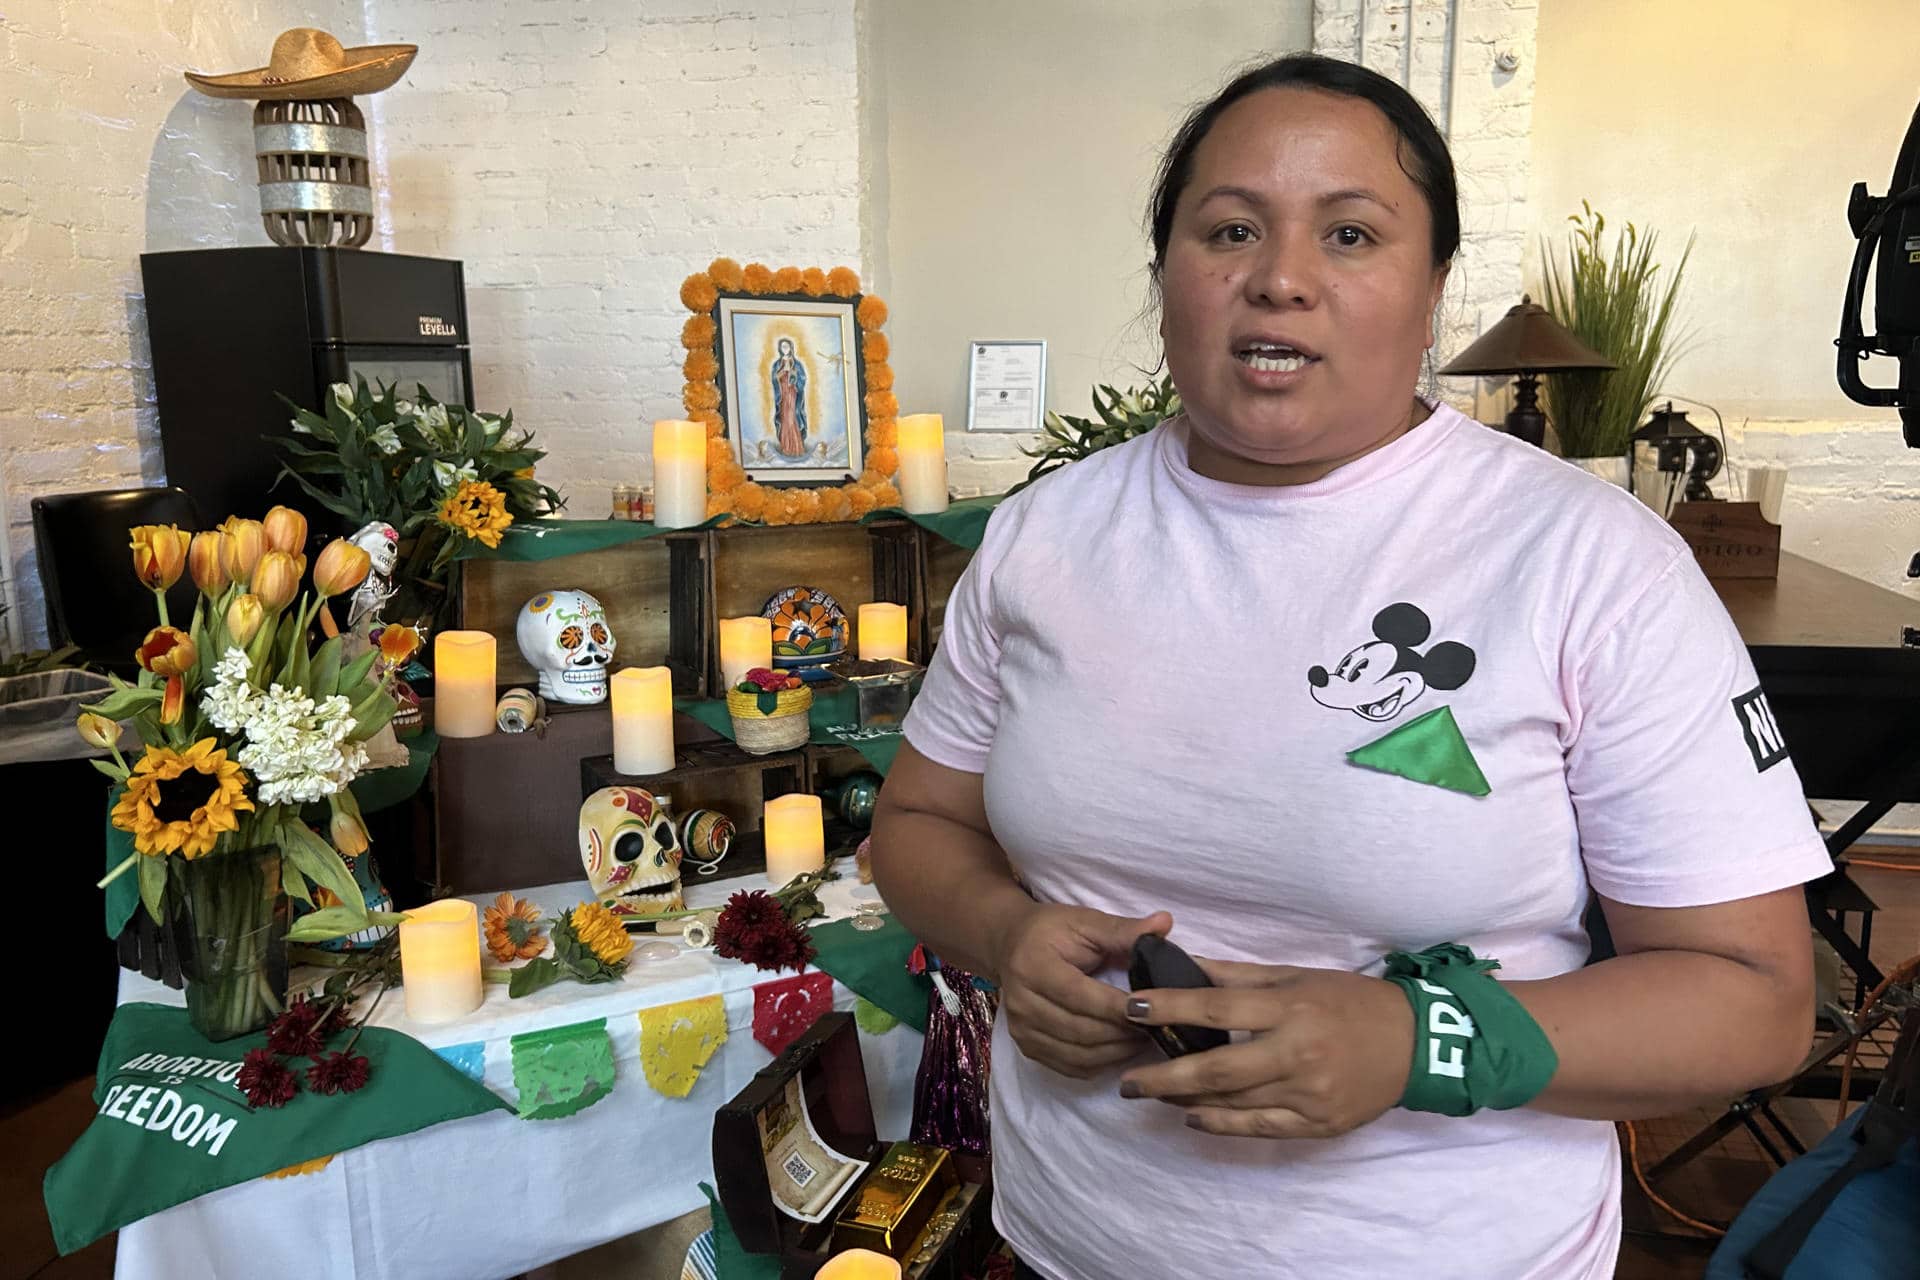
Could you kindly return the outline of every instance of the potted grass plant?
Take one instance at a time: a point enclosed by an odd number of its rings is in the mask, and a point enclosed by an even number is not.
[[[1630,438],[1678,355],[1681,338],[1674,319],[1676,301],[1693,244],[1692,236],[1671,270],[1662,267],[1656,255],[1658,235],[1629,223],[1608,242],[1606,218],[1583,200],[1582,212],[1567,218],[1574,225],[1562,258],[1542,242],[1543,283],[1537,291],[1549,313],[1577,337],[1618,366],[1612,370],[1572,370],[1545,374],[1547,410],[1563,457],[1624,487],[1629,477]]]

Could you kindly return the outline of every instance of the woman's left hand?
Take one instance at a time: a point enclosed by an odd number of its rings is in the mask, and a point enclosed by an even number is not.
[[[1279,1138],[1325,1138],[1338,1136],[1373,1120],[1400,1101],[1410,1072],[1414,1032],[1411,1005],[1402,991],[1386,981],[1344,971],[1199,960],[1215,987],[1208,989],[1142,991],[1128,1001],[1128,1016],[1141,1025],[1186,1025],[1250,1032],[1252,1039],[1127,1072],[1120,1083],[1122,1096],[1155,1099],[1187,1109],[1189,1126],[1219,1135]]]

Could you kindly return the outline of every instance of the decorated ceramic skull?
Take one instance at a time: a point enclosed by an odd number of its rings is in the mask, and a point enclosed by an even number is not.
[[[616,916],[647,917],[683,908],[681,877],[682,848],[671,818],[648,790],[616,785],[596,791],[582,804],[579,817],[580,854],[595,897]]]
[[[605,610],[596,598],[577,589],[538,593],[523,606],[516,625],[516,639],[524,659],[538,671],[539,692],[550,701],[572,704],[597,704],[607,699],[609,669],[617,643],[607,623]]]
[[[362,526],[350,539],[351,544],[367,552],[371,562],[369,572],[352,594],[349,606],[349,630],[354,630],[364,621],[378,623],[383,606],[397,593],[392,581],[398,560],[398,532],[386,522],[374,521]]]

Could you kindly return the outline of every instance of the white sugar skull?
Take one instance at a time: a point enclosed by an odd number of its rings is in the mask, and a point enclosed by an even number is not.
[[[363,621],[376,626],[384,606],[398,591],[392,581],[398,559],[398,533],[390,524],[374,520],[362,526],[350,539],[351,544],[369,553],[370,571],[351,595],[349,606],[349,630],[357,630]]]
[[[598,704],[608,697],[608,672],[617,643],[608,625],[604,608],[596,598],[580,590],[542,592],[525,603],[517,621],[516,640],[523,656],[538,672],[539,692],[550,701],[572,704]]]
[[[683,908],[681,877],[682,848],[671,817],[648,790],[616,785],[596,791],[582,804],[579,816],[580,855],[595,897],[616,916],[648,917]]]

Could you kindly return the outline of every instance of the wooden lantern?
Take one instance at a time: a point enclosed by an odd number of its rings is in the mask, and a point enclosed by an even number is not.
[[[323,100],[269,100],[257,102],[254,113],[254,132],[262,216],[268,235],[277,245],[357,247],[367,243],[373,231],[373,206],[365,117],[349,97]]]

